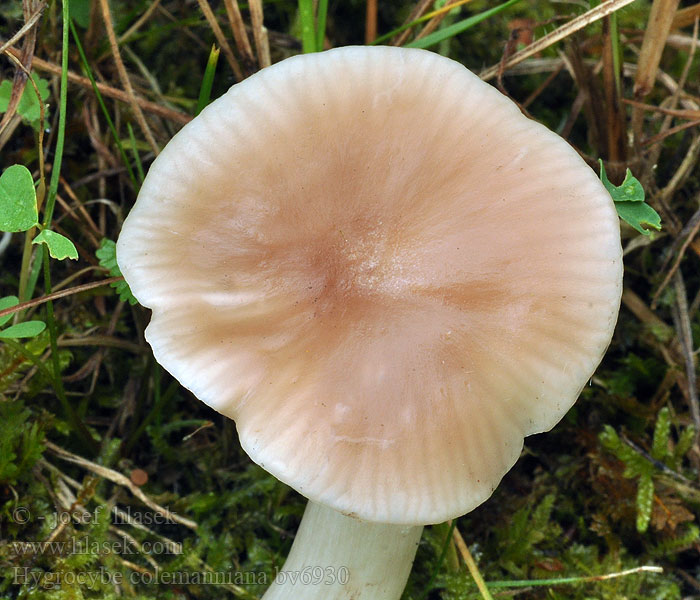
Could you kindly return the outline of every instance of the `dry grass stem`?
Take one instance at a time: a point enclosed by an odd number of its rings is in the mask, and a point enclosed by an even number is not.
[[[243,74],[239,64],[233,53],[231,48],[217,21],[215,16],[209,4],[208,0],[197,0],[200,8],[213,32],[215,37],[225,56],[238,82],[243,79]]]
[[[127,72],[121,57],[118,44],[113,26],[108,0],[99,0],[105,27],[113,56],[121,82],[124,87],[135,117],[142,131],[146,140],[151,147],[152,151],[157,155],[160,151],[159,147],[154,138],[141,109],[137,101]]]
[[[238,4],[238,0],[224,0],[224,4],[232,33],[247,72],[252,73],[255,68],[255,59],[242,16]]]
[[[402,25],[406,25],[414,21],[419,18],[428,11],[428,10],[433,4],[433,0],[419,0]],[[411,29],[409,28],[398,34],[391,40],[390,44],[396,46],[401,46],[404,44],[411,34]]]
[[[270,51],[267,30],[264,26],[263,4],[261,0],[250,0],[249,5],[254,39],[260,68],[264,68],[271,65]]]
[[[4,53],[12,46],[22,39],[37,23],[41,17],[47,3],[44,1],[34,13],[15,34],[0,46],[0,53]]]
[[[459,5],[466,4],[472,0],[447,0],[444,6],[432,13],[433,15],[426,24],[416,36],[415,39],[421,39],[436,30],[439,25],[447,15],[451,9]]]
[[[136,96],[135,101],[143,110],[184,125],[192,119],[190,115],[164,107],[140,97]],[[128,94],[122,90],[96,81],[96,86],[102,95],[130,104],[131,100]],[[61,73],[61,68],[57,65],[39,58],[34,57],[32,66],[39,70],[58,75]],[[93,89],[90,80],[71,71],[68,71],[68,78],[69,82],[79,85],[86,89]],[[16,48],[11,47],[6,50],[17,57],[21,53]]]
[[[478,588],[481,595],[484,600],[494,600],[488,589],[485,582],[471,553],[460,532],[456,526],[453,532],[453,538],[458,550]]]
[[[366,0],[365,32],[365,43],[370,44],[377,38],[377,19],[378,13],[377,0]]]
[[[675,325],[683,356],[687,381],[687,392],[690,411],[695,427],[695,444],[700,440],[700,402],[698,398],[697,378],[693,348],[693,338],[690,318],[688,312],[688,306],[686,288],[681,272],[676,270],[673,277],[675,297],[675,308],[673,315]]]
[[[105,479],[109,480],[128,489],[131,493],[152,510],[174,521],[194,530],[198,527],[195,522],[170,511],[166,508],[159,505],[152,500],[137,486],[132,483],[130,479],[118,472],[100,465],[68,451],[46,440],[46,447],[62,459],[82,467]]]
[[[510,56],[502,66],[507,69],[544,50],[590,24],[595,22],[629,4],[635,0],[607,0],[598,6],[575,18],[541,38],[533,42],[523,49]],[[501,64],[499,63],[488,68],[480,73],[480,77],[487,81],[497,76]]]
[[[674,16],[672,24],[672,29],[677,29],[692,25],[696,19],[700,18],[700,2],[685,8],[679,9]]]
[[[119,46],[123,44],[145,24],[159,6],[161,1],[162,0],[154,0],[148,7],[146,11],[118,38]]]

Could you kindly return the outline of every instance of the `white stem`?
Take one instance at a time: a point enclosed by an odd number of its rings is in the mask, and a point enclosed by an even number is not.
[[[399,600],[411,569],[423,527],[368,522],[346,516],[334,510],[310,501],[307,507],[289,555],[282,570],[277,573],[275,580],[264,596],[262,600]]]

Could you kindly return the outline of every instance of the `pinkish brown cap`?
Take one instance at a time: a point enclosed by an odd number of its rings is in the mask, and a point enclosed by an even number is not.
[[[119,264],[136,297],[154,313],[146,333],[157,360],[200,399],[236,421],[242,445],[254,461],[310,499],[367,520],[417,524],[438,522],[467,512],[485,500],[520,454],[524,436],[550,429],[562,418],[594,371],[610,341],[620,302],[622,266],[618,219],[612,201],[595,174],[563,139],[522,115],[515,105],[458,63],[426,51],[388,47],[351,47],[290,58],[237,84],[176,135],[152,165],[117,245]]]

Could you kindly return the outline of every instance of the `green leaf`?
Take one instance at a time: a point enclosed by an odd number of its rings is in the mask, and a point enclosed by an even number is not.
[[[100,266],[107,269],[112,277],[118,277],[122,275],[116,260],[116,242],[106,238],[102,240],[100,247],[96,252],[96,257],[98,258]],[[110,284],[117,292],[121,300],[134,305],[138,303],[125,280],[121,280]]]
[[[8,296],[0,299],[0,311],[16,306],[19,302],[18,297],[14,296]],[[12,318],[13,314],[8,314],[0,318],[0,326],[2,326],[6,323]]]
[[[611,196],[614,202],[643,202],[645,198],[645,192],[640,182],[634,177],[629,169],[627,169],[625,179],[620,186],[616,186],[608,180],[603,164],[602,160],[599,159],[601,168],[601,180]]]
[[[90,12],[90,0],[69,0],[69,5],[70,17],[83,28],[85,29],[89,26]]]
[[[44,243],[48,247],[49,253],[53,258],[60,260],[67,258],[74,260],[78,260],[78,252],[74,245],[69,239],[62,235],[48,229],[45,229],[36,236],[32,242],[34,244],[39,244]]]
[[[4,330],[0,331],[0,338],[5,339],[27,338],[34,337],[40,333],[45,329],[46,325],[44,322],[40,321],[32,320],[13,325]]]
[[[645,194],[640,182],[632,174],[627,168],[625,179],[620,186],[616,186],[608,180],[602,160],[599,159],[600,169],[600,177],[603,184],[612,197],[619,216],[636,230],[644,235],[650,235],[650,229],[661,230],[661,219],[658,213],[650,206],[644,202]]]
[[[29,81],[25,87],[17,107],[18,114],[31,124],[36,130],[39,125],[39,121],[41,113],[40,103],[33,85]],[[4,80],[0,85],[0,112],[4,112],[7,110],[12,91],[12,82],[9,80]],[[32,73],[32,79],[36,84],[40,94],[42,103],[49,98],[49,90],[48,81]]]
[[[653,480],[650,473],[641,476],[638,486],[636,503],[637,511],[636,528],[639,533],[643,533],[647,530],[650,520],[652,512],[654,488]]]
[[[33,179],[29,170],[22,165],[17,164],[9,167],[5,170],[0,178],[0,231],[16,232],[25,231],[37,224],[38,220],[37,202]]]
[[[627,203],[616,202],[615,205],[619,216],[626,222],[639,232],[645,235],[651,235],[650,229],[661,230],[661,219],[659,214],[650,206],[643,202]]]

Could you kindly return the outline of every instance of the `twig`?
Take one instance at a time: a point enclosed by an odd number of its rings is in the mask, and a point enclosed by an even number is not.
[[[477,566],[469,549],[457,527],[454,528],[453,536],[456,545],[466,565],[484,600],[493,600],[493,598],[489,591],[485,582]]]
[[[697,135],[693,140],[680,166],[676,171],[667,185],[660,192],[660,196],[666,203],[680,186],[693,171],[697,165],[697,161],[700,156],[700,135]]]
[[[0,46],[0,54],[12,49],[11,47],[21,39],[34,25],[41,17],[43,11],[46,6],[46,2],[44,0],[37,10],[14,35]]]
[[[668,284],[678,268],[683,257],[687,249],[697,234],[700,229],[700,208],[693,215],[678,236],[677,241],[685,237],[684,241],[673,265],[652,297],[652,307],[656,306],[660,295]],[[672,246],[671,253],[675,250]],[[677,244],[674,241],[674,246]]]
[[[662,141],[668,137],[686,129],[688,129],[700,125],[700,119],[688,122],[669,129],[642,141],[642,146],[644,147],[652,145]]]
[[[79,338],[63,338],[59,341],[58,346],[63,347],[82,347],[86,346],[107,347],[117,348],[137,354],[143,354],[149,352],[146,348],[138,344],[121,339],[106,335],[93,335]]]
[[[496,588],[530,587],[531,586],[551,586],[569,584],[576,584],[603,581],[645,572],[654,573],[663,573],[663,568],[658,566],[647,565],[601,575],[568,577],[534,580],[496,581],[491,581],[488,583],[489,587]]]
[[[32,14],[28,13],[34,3],[30,0],[24,0],[23,7],[24,17],[27,22],[33,22],[35,25],[26,30],[21,57],[15,57],[6,51],[3,44],[3,51],[11,60],[17,64],[19,70],[14,73],[10,98],[4,114],[0,120],[0,134],[10,124],[19,106],[26,84],[27,79],[31,80],[37,94],[37,98],[42,112],[40,132],[43,132],[44,125],[43,120],[43,104],[36,85],[31,75],[30,71],[36,45],[36,24],[41,14],[41,7]],[[42,169],[42,184],[43,182],[43,167]]]
[[[221,29],[211,8],[207,0],[197,0],[204,16],[212,30],[216,39],[224,54],[238,82],[244,78],[239,64],[235,57],[229,44]]]
[[[146,121],[142,111],[137,101],[127,72],[121,57],[118,44],[114,30],[108,0],[99,0],[105,27],[109,41],[110,46],[120,79],[126,91],[130,104],[141,129],[148,143],[156,155],[161,152]]]
[[[378,13],[377,0],[366,0],[365,30],[365,44],[370,44],[377,38],[377,19]]]
[[[0,318],[42,304],[46,302],[99,287],[123,280],[122,276],[105,279],[97,282],[93,282],[76,286],[49,294],[38,298],[21,303],[9,308],[0,311]]]
[[[659,112],[663,114],[684,119],[700,119],[700,110],[694,110],[686,109],[688,110],[671,109],[644,103],[629,99],[623,98],[622,102],[645,110]]]
[[[124,487],[128,488],[131,493],[154,511],[162,515],[191,529],[196,530],[198,526],[197,523],[170,511],[166,508],[159,505],[145,495],[141,489],[132,483],[130,479],[118,472],[95,463],[72,453],[46,440],[46,447],[62,459],[80,466],[96,474],[101,477]]]
[[[673,315],[685,363],[688,391],[688,399],[690,410],[695,427],[695,443],[700,439],[700,403],[698,398],[697,381],[693,352],[693,341],[691,325],[688,310],[686,288],[680,271],[676,271],[673,278],[675,294],[675,308]]]
[[[523,49],[510,56],[503,64],[504,69],[511,67],[534,55],[592,23],[633,2],[635,0],[607,0],[599,5],[528,45]],[[487,81],[497,76],[501,64],[499,63],[488,68],[481,72],[480,77]]]
[[[250,0],[249,6],[254,39],[258,57],[258,62],[261,69],[271,65],[269,44],[267,30],[264,26],[263,21],[263,6],[261,0]]]
[[[254,71],[255,66],[255,59],[253,53],[238,4],[238,0],[224,0],[224,4],[237,48],[242,57],[246,69],[249,73]]]
[[[184,124],[188,123],[192,118],[190,115],[164,107],[140,97],[135,96],[136,103],[144,110],[179,123]],[[103,83],[97,82],[97,87],[102,94],[125,103],[130,103],[130,99],[128,94],[122,90]],[[32,61],[32,66],[39,70],[49,72],[60,76],[62,67],[36,57]],[[92,89],[92,85],[88,78],[79,75],[69,70],[67,74],[69,81],[87,89]],[[21,55],[20,51],[14,47],[10,47],[6,50],[17,58]]]
[[[692,65],[695,55],[698,33],[698,21],[696,20],[694,24],[691,49],[689,53],[676,89],[673,92],[670,105],[671,109],[675,108],[678,102]],[[643,147],[654,144],[677,132],[685,128],[684,126],[670,128],[672,117],[668,114],[663,120],[660,132],[650,140],[646,140],[641,143]],[[656,164],[662,151],[661,145],[657,145],[649,154],[647,158],[647,164]],[[700,109],[692,119],[700,120]]]
[[[423,38],[435,31],[440,24],[452,9],[459,5],[466,4],[472,0],[447,0],[442,7],[429,13],[430,19],[415,37],[416,40]]]
[[[118,38],[118,43],[121,45],[132,35],[149,19],[152,14],[158,7],[161,1],[162,0],[155,0],[149,5],[147,9],[136,21],[131,27]]]
[[[636,453],[642,457],[656,468],[665,473],[674,479],[687,485],[693,486],[694,482],[669,467],[663,462],[653,458],[650,454],[628,438],[624,432],[619,432],[620,439]]]
[[[433,0],[420,0],[404,22],[403,26],[407,26],[421,17],[433,4]],[[412,30],[408,28],[398,34],[390,43],[391,45],[402,46],[408,38]]]

